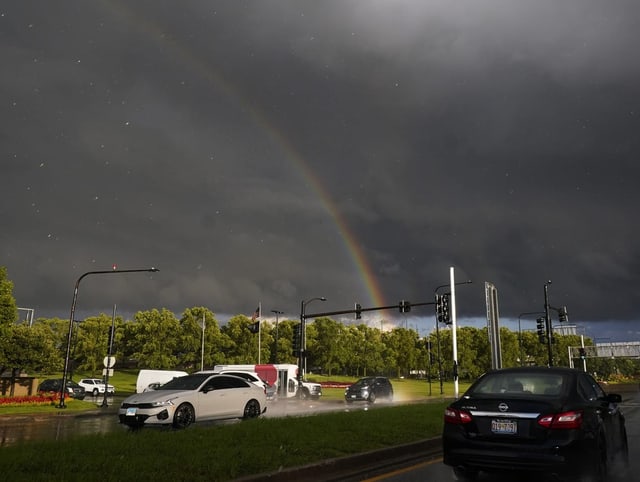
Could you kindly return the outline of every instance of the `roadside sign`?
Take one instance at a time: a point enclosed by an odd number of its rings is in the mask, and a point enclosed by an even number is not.
[[[114,356],[108,356],[104,358],[103,363],[105,368],[113,368],[116,362],[116,360]]]
[[[107,368],[103,369],[102,374],[103,376],[107,376],[112,377],[114,373],[114,370],[112,369],[105,369]]]

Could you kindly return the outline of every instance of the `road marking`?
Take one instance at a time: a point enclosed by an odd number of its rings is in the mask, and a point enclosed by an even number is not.
[[[436,463],[442,462],[442,457],[438,457],[427,461],[390,472],[382,475],[367,479],[365,479],[361,482],[375,482],[384,480],[388,478],[403,474],[404,473],[419,469]]]

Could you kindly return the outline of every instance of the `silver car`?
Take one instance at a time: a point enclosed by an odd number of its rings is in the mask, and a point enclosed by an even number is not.
[[[154,425],[171,425],[176,428],[185,428],[197,421],[239,418],[246,419],[257,417],[266,411],[266,396],[265,389],[236,376],[221,374],[196,373],[174,379],[152,391],[134,394],[124,400],[119,409],[119,422],[133,428]]]

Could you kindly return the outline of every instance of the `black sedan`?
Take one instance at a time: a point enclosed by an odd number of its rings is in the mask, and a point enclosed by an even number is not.
[[[62,384],[62,379],[47,379],[40,384],[38,388],[38,392],[43,392],[60,393]],[[76,399],[83,400],[86,395],[85,389],[77,383],[71,380],[67,380],[66,383],[69,396]]]
[[[345,401],[350,404],[354,401],[366,401],[370,403],[375,403],[377,399],[386,399],[389,401],[393,401],[393,388],[389,378],[378,376],[373,376],[369,377],[365,377],[360,379],[350,386],[345,389]]]
[[[618,406],[622,396],[615,394],[607,394],[589,373],[567,368],[524,367],[491,371],[481,377],[456,401],[446,408],[444,416],[443,445],[443,462],[452,467],[458,480],[475,480],[480,471],[491,472],[537,472],[550,474],[560,477],[579,477],[597,482],[604,482],[613,464],[628,465],[628,451],[625,419]]]

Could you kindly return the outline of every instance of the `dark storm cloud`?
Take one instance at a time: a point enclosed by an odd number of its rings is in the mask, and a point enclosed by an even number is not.
[[[459,291],[460,314],[481,319],[485,313],[483,283],[490,280],[499,290],[503,318],[542,308],[543,283],[552,278],[552,305],[568,305],[573,321],[619,320],[637,324],[640,254],[636,240],[640,65],[635,59],[640,8],[634,1],[514,2],[494,0],[482,2],[298,2],[115,2],[15,3],[0,10],[0,53],[3,59],[1,131],[3,218],[1,265],[8,266],[18,302],[43,314],[65,316],[74,280],[86,270],[154,266],[163,270],[152,277],[118,276],[89,283],[80,296],[85,308],[106,311],[115,302],[133,311],[164,306],[178,313],[188,306],[206,305],[218,313],[250,313],[256,302],[295,314],[301,299],[326,295],[333,310],[348,309],[356,300],[367,306],[374,302],[345,242],[347,234],[333,217],[337,213],[370,264],[387,303],[430,300],[435,286],[448,282],[448,266],[455,266],[457,279],[475,282]]]

